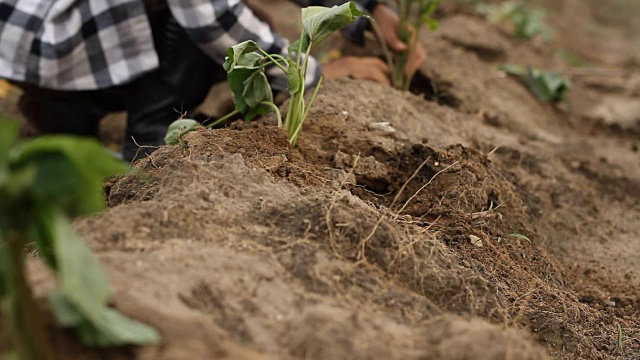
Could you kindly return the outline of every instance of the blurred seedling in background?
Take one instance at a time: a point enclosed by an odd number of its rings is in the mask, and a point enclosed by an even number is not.
[[[526,69],[515,65],[502,65],[500,69],[510,75],[516,77],[521,80],[534,95],[543,102],[554,103],[565,103],[567,94],[572,86],[571,81],[562,74],[558,72],[545,72],[535,68]]]
[[[126,317],[108,306],[112,293],[106,276],[84,239],[77,234],[70,222],[71,218],[101,211],[104,207],[104,194],[102,183],[104,179],[127,171],[126,165],[116,159],[95,140],[68,136],[44,136],[31,140],[17,141],[19,127],[17,123],[0,118],[0,224],[0,297],[3,322],[3,337],[0,341],[0,359],[44,360],[53,359],[52,347],[40,311],[25,275],[26,247],[34,246],[38,255],[56,276],[59,286],[47,296],[54,315],[59,324],[73,330],[84,344],[90,346],[116,346],[128,344],[147,344],[159,341],[159,334],[153,329]]]
[[[506,2],[498,4],[491,4],[481,3],[476,6],[476,10],[480,13],[486,16],[487,20],[497,23],[508,21],[513,25],[513,33],[515,37],[522,39],[531,39],[539,36],[546,41],[550,41],[553,37],[553,33],[546,25],[544,21],[545,13],[542,9],[532,8],[521,2]]]
[[[364,16],[351,1],[342,5],[331,7],[312,6],[302,9],[302,31],[298,40],[290,46],[286,57],[280,54],[269,54],[253,41],[246,41],[229,48],[224,67],[228,74],[228,79],[233,95],[235,110],[226,116],[206,126],[211,127],[219,124],[233,116],[240,114],[244,116],[245,121],[249,121],[260,115],[264,115],[272,111],[276,113],[277,125],[287,131],[290,144],[295,146],[305,120],[315,100],[322,83],[321,77],[309,101],[305,103],[305,96],[308,62],[312,49],[334,32],[355,21],[357,16]],[[286,73],[290,98],[284,122],[278,107],[274,104],[273,93],[266,75],[266,69],[271,66],[276,66]],[[164,141],[168,144],[175,144],[186,133],[200,126],[196,121],[188,119],[180,119],[170,125]]]

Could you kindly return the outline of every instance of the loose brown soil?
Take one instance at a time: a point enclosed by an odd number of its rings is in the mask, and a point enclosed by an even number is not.
[[[98,254],[115,288],[113,303],[120,311],[160,329],[163,339],[161,345],[96,351],[85,349],[50,322],[62,358],[115,359],[640,359],[640,262],[640,163],[637,104],[640,100],[640,70],[630,66],[615,69],[625,76],[575,75],[570,109],[542,104],[517,81],[502,74],[495,65],[507,62],[550,68],[566,67],[551,45],[518,41],[459,5],[442,8],[440,31],[423,36],[429,57],[414,88],[418,94],[403,93],[372,82],[349,80],[328,81],[323,87],[296,148],[292,148],[272,117],[219,130],[202,130],[186,135],[182,145],[163,147],[136,164],[137,172],[108,182],[107,195],[110,207],[106,213],[76,221],[77,228]],[[36,260],[30,275],[40,296],[54,285]],[[436,97],[428,81],[433,81],[445,92]],[[615,53],[612,62],[625,58],[625,53]],[[554,46],[569,41],[564,33]],[[388,121],[391,129],[376,125]]]

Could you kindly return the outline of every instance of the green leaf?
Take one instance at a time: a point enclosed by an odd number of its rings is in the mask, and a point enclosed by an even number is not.
[[[536,69],[532,69],[529,73],[524,79],[531,92],[542,101],[547,102],[551,101],[553,94],[551,94],[550,89],[546,85],[544,81],[542,72]]]
[[[302,9],[302,24],[305,32],[309,37],[313,46],[317,45],[334,32],[346,26],[355,21],[357,16],[364,16],[364,14],[357,9],[355,3],[350,1],[341,5],[329,8],[320,6],[313,6]]]
[[[499,65],[499,69],[505,72],[510,75],[522,76],[526,76],[528,72],[527,70],[523,68],[516,65],[510,64],[504,64],[500,66]]]
[[[527,236],[517,233],[510,233],[512,234],[508,234],[507,236],[515,238],[522,239],[528,241],[531,245],[531,241]]]
[[[245,101],[250,108],[254,108],[263,101],[273,102],[273,95],[266,75],[261,71],[257,71],[252,74],[244,83],[243,97]]]
[[[192,131],[200,126],[200,124],[198,121],[191,119],[178,119],[170,124],[167,130],[164,140],[166,144],[177,144],[182,136],[191,131]]]
[[[74,327],[85,321],[83,316],[73,304],[67,298],[63,292],[59,289],[55,289],[48,293],[47,297],[52,309],[52,311],[58,323],[64,327]]]
[[[544,72],[538,69],[532,69],[528,70],[514,65],[502,65],[500,69],[521,79],[527,86],[530,91],[540,100],[546,102],[561,102],[565,100],[566,96],[572,85],[570,81],[561,74],[556,72]]]
[[[571,82],[565,78],[562,74],[555,72],[548,73],[542,73],[542,80],[545,84],[551,95],[549,101],[558,102],[564,101],[566,93],[570,90],[571,86]]]
[[[29,237],[35,244],[39,254],[46,262],[48,266],[55,270],[57,269],[57,262],[56,262],[54,246],[55,240],[52,225],[49,223],[50,217],[46,216],[41,216],[43,211],[36,206],[35,214],[33,214],[33,220],[30,225],[29,232]]]
[[[93,177],[104,178],[120,174],[127,169],[126,164],[120,161],[108,152],[99,142],[94,139],[74,136],[60,135],[43,136],[20,144],[14,153],[12,153],[12,163],[20,163],[29,160],[31,156],[45,152],[52,152],[59,151],[66,155],[76,166],[79,172],[84,173],[90,173]]]
[[[235,69],[247,68],[248,69],[254,69],[262,67],[263,65],[262,63],[265,58],[264,55],[254,52],[252,53],[248,53],[241,56],[238,60],[234,68]]]
[[[272,111],[273,109],[269,106],[261,104],[260,104],[255,107],[250,109],[250,110],[244,115],[245,121],[250,121],[256,117],[259,116],[265,115]]]
[[[440,5],[442,1],[440,0],[428,0],[428,2],[421,12],[421,16],[428,15],[432,15],[436,11],[438,6]]]
[[[89,336],[83,338],[85,345],[103,347],[110,346],[117,346],[127,344],[135,344],[139,345],[152,344],[159,342],[160,336],[156,330],[146,325],[131,319],[108,307],[103,307],[101,312],[95,316],[93,321],[84,325],[78,333],[82,338],[82,332]]]
[[[245,82],[254,73],[263,70],[258,68],[254,69],[246,69],[235,69],[228,73],[228,82],[231,88],[233,97],[232,95],[236,110],[244,114],[250,108],[244,98]]]
[[[95,328],[94,341],[87,344],[100,346],[105,345],[142,344],[158,342],[159,337],[156,331],[149,327],[129,319],[107,307],[111,292],[106,276],[95,257],[84,241],[75,231],[60,211],[54,208],[50,208],[42,213],[48,215],[54,238],[54,245],[56,261],[58,265],[57,272],[61,288],[59,293],[53,297],[56,314],[64,323],[83,328]],[[79,322],[74,311],[82,316],[87,322]]]
[[[239,112],[243,113],[246,121],[250,121],[257,116],[267,114],[272,110],[271,107],[260,104],[265,101],[268,102],[273,102],[273,95],[269,84],[264,72],[264,68],[246,69],[237,68],[228,74],[228,80],[233,94],[233,98],[236,108]]]
[[[53,152],[46,152],[36,153],[31,156],[30,161],[35,164],[37,170],[31,188],[31,192],[34,196],[51,199],[59,199],[66,200],[73,196],[81,184],[81,177],[72,161],[62,152],[57,151]]]
[[[63,326],[73,328],[80,338],[83,343],[88,346],[117,346],[127,344],[137,344],[139,345],[157,343],[159,340],[159,335],[157,331],[145,325],[124,316],[106,306],[102,306],[100,311],[93,314],[90,319],[85,318],[78,308],[66,297],[64,293],[58,290],[54,290],[47,295],[52,309],[57,321]]]
[[[419,17],[420,22],[427,25],[429,29],[433,30],[437,30],[439,26],[439,22],[430,16],[434,13],[441,2],[440,0],[430,0],[420,9]]]
[[[73,165],[75,172],[62,174],[63,178],[55,180],[62,182],[54,186],[64,187],[62,181],[72,184],[75,180],[68,177],[78,177],[79,185],[70,197],[66,194],[57,196],[59,202],[64,195],[65,211],[69,216],[75,216],[89,214],[101,211],[104,207],[104,194],[102,186],[102,182],[105,178],[125,172],[127,168],[126,164],[112,156],[100,143],[92,139],[61,135],[55,136],[43,136],[26,142],[20,143],[12,149],[10,160],[12,169],[16,171],[31,166],[36,166],[39,172],[41,166],[45,166],[43,162],[39,160],[44,153],[59,153],[66,157]],[[45,195],[42,191],[31,186],[31,192],[33,196],[44,196],[50,201],[53,194],[48,193]]]
[[[253,53],[259,49],[259,47],[255,41],[248,40],[228,48],[228,54],[223,65],[224,69],[228,72],[233,70],[236,66],[242,59],[244,55]],[[247,60],[245,57],[244,63],[247,64]],[[250,57],[251,59],[256,57]]]
[[[437,30],[439,27],[439,23],[437,20],[430,18],[426,18],[421,21],[431,30]]]
[[[3,184],[4,180],[6,177],[7,165],[7,161],[9,157],[9,152],[12,146],[16,140],[19,130],[19,125],[17,122],[11,121],[5,119],[0,116],[0,185]]]
[[[41,214],[48,225],[53,236],[55,257],[58,265],[57,270],[62,290],[69,299],[77,306],[89,312],[107,302],[111,294],[111,290],[106,276],[95,257],[85,242],[76,232],[61,211],[52,207],[46,208],[43,203]]]
[[[288,47],[288,52],[290,56],[291,57],[294,53],[298,54],[307,53],[308,51],[310,40],[308,35],[303,31],[303,35],[302,35],[301,39],[296,40],[295,42]]]
[[[12,208],[16,202],[23,201],[26,193],[27,195],[37,171],[36,166],[27,166],[19,169],[14,169],[9,172],[5,178],[4,183],[0,187],[0,198],[4,201],[0,201],[0,210],[4,207]]]
[[[288,89],[291,96],[292,96],[302,91],[303,80],[302,80],[299,69],[296,63],[290,58],[287,59],[288,65],[287,73],[288,85]]]

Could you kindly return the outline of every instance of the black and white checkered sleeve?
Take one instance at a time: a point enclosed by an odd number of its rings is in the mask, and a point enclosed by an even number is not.
[[[195,42],[212,58],[222,65],[228,48],[243,41],[250,40],[256,41],[262,49],[270,53],[286,54],[288,44],[286,40],[274,33],[268,25],[255,16],[252,11],[239,0],[168,0],[171,12],[178,22]],[[306,84],[312,85],[317,81],[321,73],[320,64],[314,59],[310,59],[308,75]]]
[[[0,0],[0,77],[57,90],[93,90],[121,84],[157,67],[158,62],[153,45],[151,32],[142,2],[138,0],[88,1]]]

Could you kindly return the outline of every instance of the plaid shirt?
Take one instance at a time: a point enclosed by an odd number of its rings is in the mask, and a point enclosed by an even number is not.
[[[44,88],[60,90],[90,90],[106,88],[125,83],[159,66],[158,57],[154,48],[150,27],[143,0],[0,0],[0,78],[37,85]],[[287,42],[272,32],[268,25],[260,20],[239,0],[166,0],[172,14],[193,40],[215,61],[222,63],[229,47],[245,40],[253,40],[270,53],[286,53]],[[314,59],[310,64],[310,77],[317,77],[320,73],[320,65]],[[359,4],[369,9],[375,6],[378,0],[358,0]],[[299,0],[302,5],[336,2],[336,0],[319,1]]]

